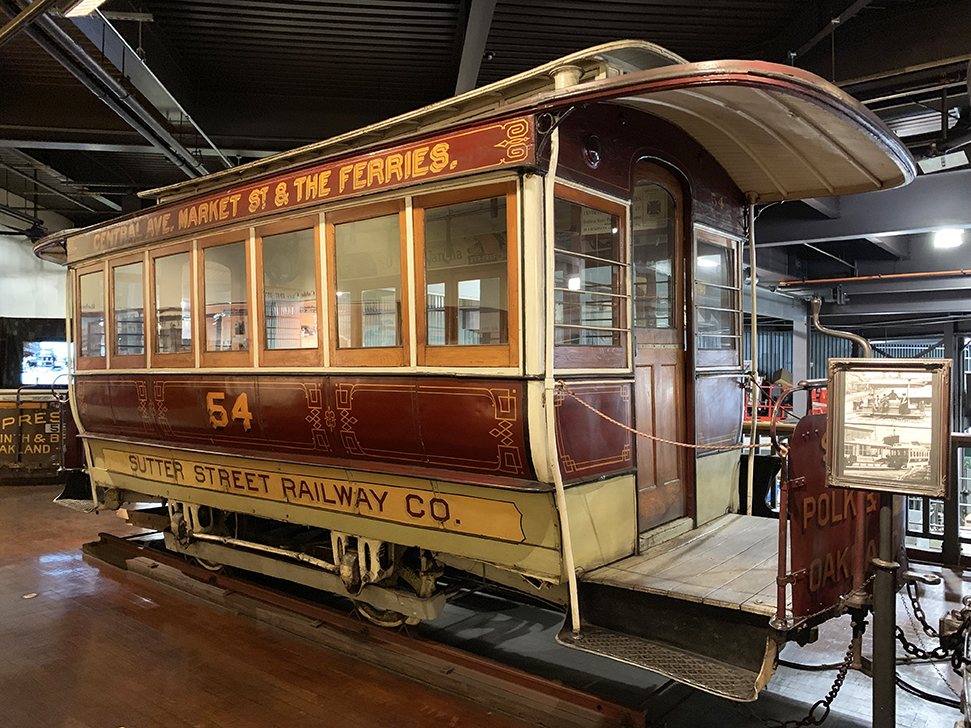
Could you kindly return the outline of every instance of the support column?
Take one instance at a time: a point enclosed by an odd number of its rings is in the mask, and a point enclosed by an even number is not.
[[[948,457],[948,481],[947,494],[943,502],[944,520],[944,531],[942,549],[942,560],[945,565],[958,566],[960,562],[958,487],[958,455],[961,451],[952,447]],[[949,423],[950,431],[960,431],[962,418],[961,405],[961,391],[963,387],[963,379],[961,349],[954,324],[945,324],[943,332],[945,355],[952,363],[952,374],[950,398],[951,406],[951,419]]]

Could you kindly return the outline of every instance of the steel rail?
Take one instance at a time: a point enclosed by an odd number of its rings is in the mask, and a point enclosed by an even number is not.
[[[646,712],[623,706],[520,669],[406,632],[376,627],[308,600],[242,579],[211,571],[189,563],[172,553],[143,546],[131,539],[100,532],[100,541],[85,545],[85,554],[120,567],[126,561],[140,557],[174,568],[190,578],[312,620],[319,625],[318,630],[328,630],[401,657],[405,663],[426,663],[430,660],[448,664],[448,669],[434,668],[437,673],[454,679],[457,672],[465,679],[488,688],[499,687],[526,700],[532,695],[546,700],[549,705],[566,705],[578,715],[577,725],[628,726],[645,725]],[[382,668],[396,673],[391,660],[382,661]],[[507,707],[503,712],[519,719],[524,717]],[[437,688],[452,692],[440,684],[434,684]],[[330,648],[341,650],[337,645],[324,645]],[[486,707],[497,709],[496,704],[490,703]],[[419,678],[427,682],[427,674]],[[363,659],[356,651],[354,656]]]

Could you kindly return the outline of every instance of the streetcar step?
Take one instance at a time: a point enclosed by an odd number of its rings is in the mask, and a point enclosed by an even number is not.
[[[54,503],[77,511],[88,513],[92,512],[96,509],[97,504],[93,497],[90,478],[83,470],[67,470],[64,488],[61,493],[54,499]]]

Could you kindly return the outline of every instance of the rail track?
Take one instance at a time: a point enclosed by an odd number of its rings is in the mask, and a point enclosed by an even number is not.
[[[684,697],[679,694],[687,688],[670,682],[662,682],[639,698],[637,707],[631,707],[516,667],[429,638],[410,628],[385,629],[362,621],[359,617],[270,585],[238,575],[210,571],[161,548],[158,542],[139,537],[122,538],[101,532],[99,541],[83,545],[85,555],[140,575],[347,654],[537,726],[564,728],[596,726],[646,726],[649,711],[656,719]]]

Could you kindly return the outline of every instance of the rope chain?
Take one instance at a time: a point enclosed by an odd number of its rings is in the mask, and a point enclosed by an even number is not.
[[[683,448],[727,451],[734,450],[748,450],[759,447],[759,444],[728,445],[703,445],[673,441],[639,431],[612,418],[584,401],[561,380],[557,380],[555,389],[569,396],[600,417],[617,426],[640,437]]]

